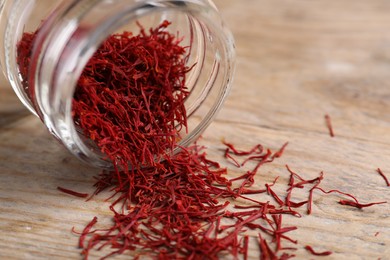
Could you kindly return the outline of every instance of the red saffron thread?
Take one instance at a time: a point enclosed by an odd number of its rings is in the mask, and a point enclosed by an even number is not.
[[[387,203],[388,202],[382,201],[384,202],[376,202],[364,204],[359,203],[354,201],[348,200],[341,200],[338,202],[342,205],[346,205],[354,207],[361,209],[362,208],[369,207],[375,205]]]
[[[259,241],[259,245],[261,256],[260,254],[260,259],[263,260],[267,260],[276,259],[276,255],[275,254],[271,249],[265,239],[259,234],[258,233]]]
[[[287,142],[275,153],[274,154],[272,157],[273,158],[277,158],[281,157],[284,152],[284,151],[288,144],[288,142]]]
[[[97,217],[95,217],[89,222],[91,223],[87,224],[81,233],[79,240],[79,246],[80,248],[84,248],[84,241],[86,237],[89,233],[91,229],[97,222]]]
[[[326,124],[329,131],[330,136],[333,137],[335,136],[334,133],[332,125],[330,116],[327,114],[326,113],[325,118]]]
[[[386,175],[384,174],[380,168],[377,168],[377,172],[382,176],[385,181],[387,186],[390,186],[390,183]]]
[[[85,198],[89,196],[87,193],[81,193],[71,190],[61,187],[57,187],[58,190],[64,193],[74,196],[78,197]]]
[[[244,260],[247,260],[248,259],[248,255],[249,241],[249,236],[245,236],[244,239],[244,245],[243,254]]]
[[[307,245],[304,248],[308,251],[313,255],[318,256],[327,256],[332,254],[332,252],[331,251],[327,251],[319,252],[315,251],[311,246]]]

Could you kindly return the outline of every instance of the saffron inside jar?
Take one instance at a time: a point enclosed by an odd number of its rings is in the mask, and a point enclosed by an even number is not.
[[[102,153],[106,155],[109,160],[123,168],[153,165],[155,161],[160,160],[162,155],[173,150],[181,137],[180,132],[187,129],[187,117],[184,102],[189,93],[186,87],[186,74],[191,69],[187,65],[186,47],[180,46],[181,40],[166,30],[171,23],[165,20],[156,28],[151,28],[148,32],[139,24],[140,31],[137,35],[126,31],[120,34],[114,34],[104,41],[86,65],[78,81],[73,98],[72,113],[75,125],[79,128],[81,133],[96,144]],[[27,78],[32,47],[36,33],[25,33],[18,46],[18,63],[25,88],[29,88]]]

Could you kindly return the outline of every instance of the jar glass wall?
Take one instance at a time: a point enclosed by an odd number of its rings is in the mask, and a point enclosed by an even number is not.
[[[195,65],[186,75],[186,85],[190,93],[185,102],[188,119],[188,132],[181,133],[182,138],[177,146],[187,146],[196,140],[211,122],[220,108],[230,89],[234,68],[234,45],[233,38],[223,23],[213,2],[205,0],[196,0],[114,1],[100,0],[49,1],[16,0],[3,2],[0,31],[3,41],[1,56],[2,68],[19,98],[28,108],[42,120],[51,133],[75,155],[86,162],[99,167],[109,167],[110,163],[97,147],[78,130],[72,117],[72,99],[79,78],[89,60],[104,40],[112,34],[127,31],[138,32],[140,23],[145,28],[157,27],[162,21],[167,20],[172,23],[166,30],[183,38],[181,46],[188,46],[188,66]],[[24,83],[18,63],[17,47],[24,32],[33,32],[39,29],[33,48],[28,73],[28,85]]]

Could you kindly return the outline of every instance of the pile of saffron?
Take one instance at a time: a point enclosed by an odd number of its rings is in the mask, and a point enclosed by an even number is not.
[[[255,243],[259,249],[260,259],[288,259],[294,257],[294,251],[301,248],[316,256],[330,256],[331,251],[318,251],[309,245],[300,245],[291,234],[297,227],[284,225],[284,216],[298,217],[312,212],[312,204],[315,190],[326,194],[335,193],[341,196],[340,204],[361,209],[386,202],[360,203],[353,195],[337,190],[325,190],[319,186],[325,177],[323,173],[312,179],[305,179],[286,165],[286,171],[289,175],[289,182],[283,194],[277,193],[274,187],[279,179],[277,175],[272,183],[255,184],[255,178],[263,165],[268,164],[281,157],[288,144],[283,144],[279,150],[273,152],[259,144],[248,150],[237,149],[232,143],[223,142],[225,149],[223,154],[226,161],[238,169],[248,169],[243,173],[231,174],[217,162],[207,158],[206,148],[195,144],[175,154],[170,153],[178,144],[182,132],[187,126],[187,117],[184,103],[189,93],[185,86],[186,74],[192,69],[187,64],[186,47],[180,46],[181,40],[166,30],[170,23],[165,20],[161,25],[147,32],[141,27],[138,35],[127,32],[110,36],[100,47],[85,68],[79,80],[75,91],[72,110],[75,123],[83,134],[93,142],[114,166],[113,171],[105,170],[97,178],[94,196],[104,191],[112,192],[107,200],[111,202],[112,225],[105,227],[99,226],[99,218],[95,217],[81,230],[72,230],[79,236],[79,245],[85,258],[94,250],[108,249],[107,257],[128,252],[137,258],[145,256],[157,259],[218,259],[226,256],[247,259],[249,254],[249,245]],[[32,44],[37,33],[25,33],[18,47],[18,62],[24,86],[28,87],[27,76]],[[307,200],[301,201],[294,200],[294,190],[308,188]],[[83,198],[89,195],[58,187],[64,193]],[[305,211],[298,210],[305,206]]]
[[[177,141],[180,137],[180,130],[186,128],[187,123],[184,102],[188,94],[185,84],[185,76],[189,69],[186,65],[186,49],[179,45],[180,39],[164,30],[169,26],[169,22],[165,21],[159,27],[150,30],[149,35],[142,27],[138,36],[128,32],[111,36],[105,41],[91,59],[85,68],[78,82],[73,101],[73,111],[76,124],[80,126],[86,136],[93,140],[104,154],[108,155],[109,159],[124,169],[131,167],[136,168],[147,165],[152,165],[154,161],[159,161],[161,155],[174,149]]]

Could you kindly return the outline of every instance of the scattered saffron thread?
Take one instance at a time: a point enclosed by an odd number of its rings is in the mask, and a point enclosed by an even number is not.
[[[273,158],[278,158],[282,156],[284,152],[284,151],[286,148],[288,144],[288,142],[286,142],[275,154],[274,152]]]
[[[387,203],[388,202],[382,201],[384,202],[376,202],[364,204],[359,203],[354,201],[348,200],[341,200],[338,202],[342,205],[346,205],[354,207],[361,209],[362,208],[369,207],[375,205]]]
[[[81,193],[71,190],[61,187],[57,187],[58,190],[64,193],[74,196],[78,197],[85,198],[89,196],[87,193]]]
[[[327,114],[326,113],[325,118],[326,124],[329,131],[330,136],[333,137],[335,136],[334,133],[332,125],[330,116]]]
[[[319,252],[315,251],[311,246],[307,245],[304,248],[308,251],[313,255],[318,256],[327,256],[332,254],[332,252],[331,251],[327,251]]]
[[[89,61],[78,81],[73,98],[72,111],[74,121],[80,132],[96,144],[103,154],[107,155],[107,160],[112,162],[120,170],[130,168],[138,168],[144,165],[152,165],[161,158],[163,154],[173,150],[180,139],[187,130],[187,117],[184,102],[189,93],[185,85],[186,75],[192,68],[186,65],[187,59],[186,48],[180,45],[181,39],[165,30],[169,27],[170,22],[164,21],[156,28],[151,28],[148,33],[140,24],[140,32],[137,36],[130,32],[112,35],[105,40]],[[28,71],[33,42],[39,31],[32,33],[24,33],[23,37],[18,46],[18,63],[24,86],[28,89]]]
[[[384,179],[387,186],[390,186],[390,183],[387,177],[382,171],[380,168],[377,168],[377,171],[383,178]]]
[[[96,224],[98,220],[96,216],[90,221],[91,222],[87,224],[83,230],[80,235],[79,242],[79,246],[80,248],[84,248],[84,241],[86,237],[86,235],[90,233],[91,228]]]

